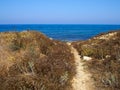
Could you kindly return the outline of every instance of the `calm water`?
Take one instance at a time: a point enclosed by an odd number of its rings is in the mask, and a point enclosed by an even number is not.
[[[21,31],[29,29],[32,30],[36,30],[41,32],[45,34],[49,37],[59,40],[71,41],[78,40],[85,40],[90,38],[100,33],[105,32],[112,30],[120,30],[120,25],[43,25],[39,24],[41,25],[0,25],[0,32],[9,31]]]

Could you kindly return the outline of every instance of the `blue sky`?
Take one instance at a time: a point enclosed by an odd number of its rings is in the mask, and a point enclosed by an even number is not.
[[[0,24],[120,24],[120,0],[0,0]]]

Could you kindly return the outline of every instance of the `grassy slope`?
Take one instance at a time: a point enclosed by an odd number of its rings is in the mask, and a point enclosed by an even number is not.
[[[114,32],[110,32],[103,34],[97,35],[99,36],[94,37],[91,39],[85,41],[81,41],[73,42],[72,44],[78,51],[81,56],[88,56],[93,58],[94,59],[90,61],[86,61],[85,64],[88,70],[93,75],[93,79],[94,79],[96,83],[96,88],[97,86],[98,90],[119,90],[120,88],[120,31],[116,31]]]
[[[73,54],[70,53],[70,48],[64,43],[57,41],[51,40],[44,35],[38,32],[32,31],[28,31],[26,32],[8,32],[0,33],[0,90],[46,90],[70,90],[71,86],[71,81],[75,73],[74,59]]]

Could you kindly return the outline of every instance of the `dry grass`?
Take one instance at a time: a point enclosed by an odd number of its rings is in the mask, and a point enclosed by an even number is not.
[[[86,61],[85,64],[89,72],[92,73],[93,77],[93,79],[94,79],[96,83],[96,88],[97,86],[98,90],[119,90],[120,88],[120,31],[116,31],[117,34],[113,35],[112,36],[112,37],[106,34],[110,34],[108,33],[104,34],[102,34],[102,37],[105,36],[107,36],[107,39],[105,38],[100,39],[100,37],[101,35],[99,35],[94,38],[90,39],[86,41],[74,42],[71,44],[80,52],[78,53],[82,56],[88,56],[93,58],[94,59],[90,61]],[[115,33],[113,32],[109,32],[111,33]]]
[[[72,53],[71,55],[70,49],[65,43],[57,41],[51,40],[44,35],[38,32],[32,31],[29,31],[25,32],[8,32],[0,33],[0,90],[70,90],[71,88],[71,81],[75,73],[74,58]]]

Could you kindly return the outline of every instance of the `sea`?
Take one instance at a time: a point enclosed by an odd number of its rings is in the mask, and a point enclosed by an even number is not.
[[[66,41],[70,41],[85,40],[90,39],[90,38],[99,34],[102,33],[115,30],[120,30],[120,25],[95,25],[79,24],[6,24],[8,25],[1,24],[0,27],[0,32],[19,31],[17,32],[28,30],[33,30],[44,33],[46,35],[50,38],[52,38],[56,40]]]

